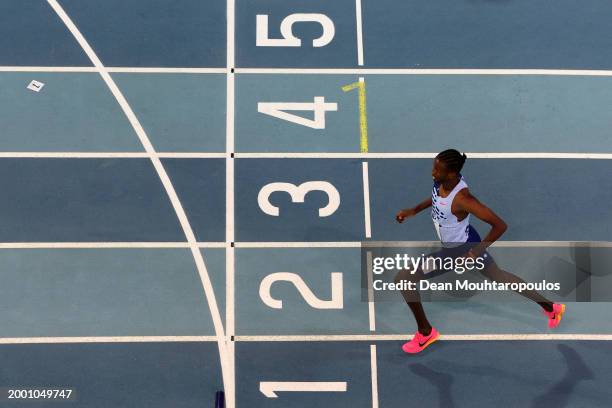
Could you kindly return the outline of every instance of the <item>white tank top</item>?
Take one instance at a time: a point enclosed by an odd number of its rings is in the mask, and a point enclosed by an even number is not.
[[[456,243],[464,243],[468,241],[469,227],[469,214],[460,222],[451,210],[453,201],[458,192],[468,187],[462,176],[460,180],[447,197],[439,197],[439,184],[435,183],[432,190],[432,205],[431,216],[437,233],[440,240],[443,244],[447,244],[451,246]]]

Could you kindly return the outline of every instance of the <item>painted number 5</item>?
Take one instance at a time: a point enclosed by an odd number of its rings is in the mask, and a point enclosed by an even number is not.
[[[286,192],[291,196],[292,202],[303,203],[307,193],[311,191],[324,191],[328,196],[328,204],[324,207],[319,209],[319,217],[326,217],[331,215],[339,208],[340,202],[340,195],[337,189],[331,183],[324,181],[311,181],[303,183],[298,186],[290,183],[276,182],[265,185],[260,191],[258,195],[258,202],[259,206],[264,213],[273,216],[279,216],[279,208],[273,205],[269,201],[270,195],[275,192]]]
[[[279,39],[273,39],[269,38],[268,20],[269,15],[256,15],[256,46],[261,47],[301,47],[301,40],[293,35],[292,28],[293,24],[300,22],[314,22],[318,23],[322,26],[323,32],[319,38],[313,40],[313,47],[323,47],[330,43],[334,37],[335,33],[334,23],[330,18],[323,14],[316,14],[296,13],[288,16],[283,19],[280,27],[280,31],[283,38]]]

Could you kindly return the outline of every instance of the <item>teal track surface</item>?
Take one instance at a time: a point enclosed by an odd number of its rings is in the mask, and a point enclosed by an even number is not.
[[[611,237],[612,105],[611,3],[607,1],[409,0],[237,0],[228,3],[218,0],[57,0],[106,69],[102,76],[53,6],[56,0],[3,0],[0,5],[0,335],[0,407],[34,406],[27,401],[8,398],[8,389],[73,389],[74,407],[213,407],[216,390],[225,390],[228,407],[517,407],[609,407],[612,403]],[[568,310],[559,328],[550,332],[538,307],[515,295],[477,295],[463,301],[426,302],[425,309],[444,338],[418,356],[405,356],[400,346],[417,328],[403,300],[367,302],[363,294],[361,246],[364,241],[435,241],[436,235],[426,214],[399,226],[394,213],[429,196],[431,158],[450,146],[469,153],[464,173],[472,192],[510,225],[499,246],[491,250],[500,265],[528,280],[547,267],[549,280],[584,269],[588,276],[575,291],[563,294]],[[257,15],[269,15],[268,38],[281,39],[280,22],[294,13],[322,14],[333,22],[333,39],[321,48],[311,44],[327,30],[317,22],[298,22],[291,27],[302,46],[257,46]],[[317,96],[337,106],[325,112],[325,127],[316,129],[259,112],[258,103],[311,103]],[[301,184],[314,181],[338,191],[337,201],[316,188],[300,202],[277,188],[262,205],[261,190],[273,183]],[[362,154],[359,92],[341,90],[362,78],[366,87],[368,151]],[[312,306],[312,299],[331,300],[330,273],[342,272],[342,305],[327,309]],[[266,297],[261,283],[278,272],[293,273],[293,282],[277,280]],[[585,253],[571,244],[578,241],[597,244]],[[311,119],[314,112],[303,106],[292,114]],[[38,93],[26,88],[33,79],[45,84]],[[314,294],[308,297],[295,283],[300,279]],[[319,209],[336,204],[331,215],[320,217]],[[570,270],[550,269],[552,259]],[[484,237],[487,226],[476,221],[474,225]],[[271,307],[270,299],[282,300],[282,307]],[[62,406],[48,400],[39,406]],[[153,149],[142,146],[143,134]]]

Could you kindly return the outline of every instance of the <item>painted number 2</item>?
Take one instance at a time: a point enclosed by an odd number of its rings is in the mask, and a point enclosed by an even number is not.
[[[340,195],[337,189],[331,183],[324,181],[311,181],[303,183],[298,186],[290,183],[276,182],[265,185],[260,191],[258,195],[258,203],[261,210],[265,213],[272,216],[279,216],[279,208],[273,205],[269,201],[270,195],[275,192],[286,192],[291,196],[292,202],[303,203],[307,193],[311,191],[324,191],[328,196],[328,204],[324,207],[319,209],[319,217],[325,217],[330,216],[339,208],[340,202]]]
[[[331,272],[331,300],[322,300],[317,298],[301,277],[295,273],[287,272],[278,272],[269,275],[264,278],[260,284],[259,293],[260,297],[265,304],[271,308],[278,309],[282,309],[283,305],[282,300],[274,299],[270,294],[271,287],[275,282],[282,281],[286,281],[292,283],[297,289],[307,303],[312,307],[316,309],[343,309],[343,277],[341,272]]]
[[[296,13],[285,17],[281,23],[280,31],[283,38],[279,39],[273,39],[269,38],[268,20],[269,15],[256,15],[256,45],[259,47],[301,47],[302,40],[293,35],[292,28],[293,24],[300,22],[314,22],[318,23],[322,26],[323,32],[319,38],[313,40],[313,47],[323,47],[330,43],[333,39],[335,34],[335,29],[333,21],[324,14],[316,14]]]

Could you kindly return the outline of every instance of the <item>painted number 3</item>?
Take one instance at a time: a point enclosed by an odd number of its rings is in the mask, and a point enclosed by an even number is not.
[[[279,216],[279,208],[271,204],[269,200],[270,195],[275,192],[286,192],[291,196],[292,202],[303,203],[307,193],[311,191],[324,191],[328,196],[328,204],[324,207],[319,209],[319,217],[326,217],[331,215],[339,208],[340,202],[340,195],[337,189],[331,183],[324,181],[311,181],[303,183],[298,186],[290,183],[276,182],[265,185],[260,191],[258,195],[258,203],[261,210],[265,213],[272,216]]]

